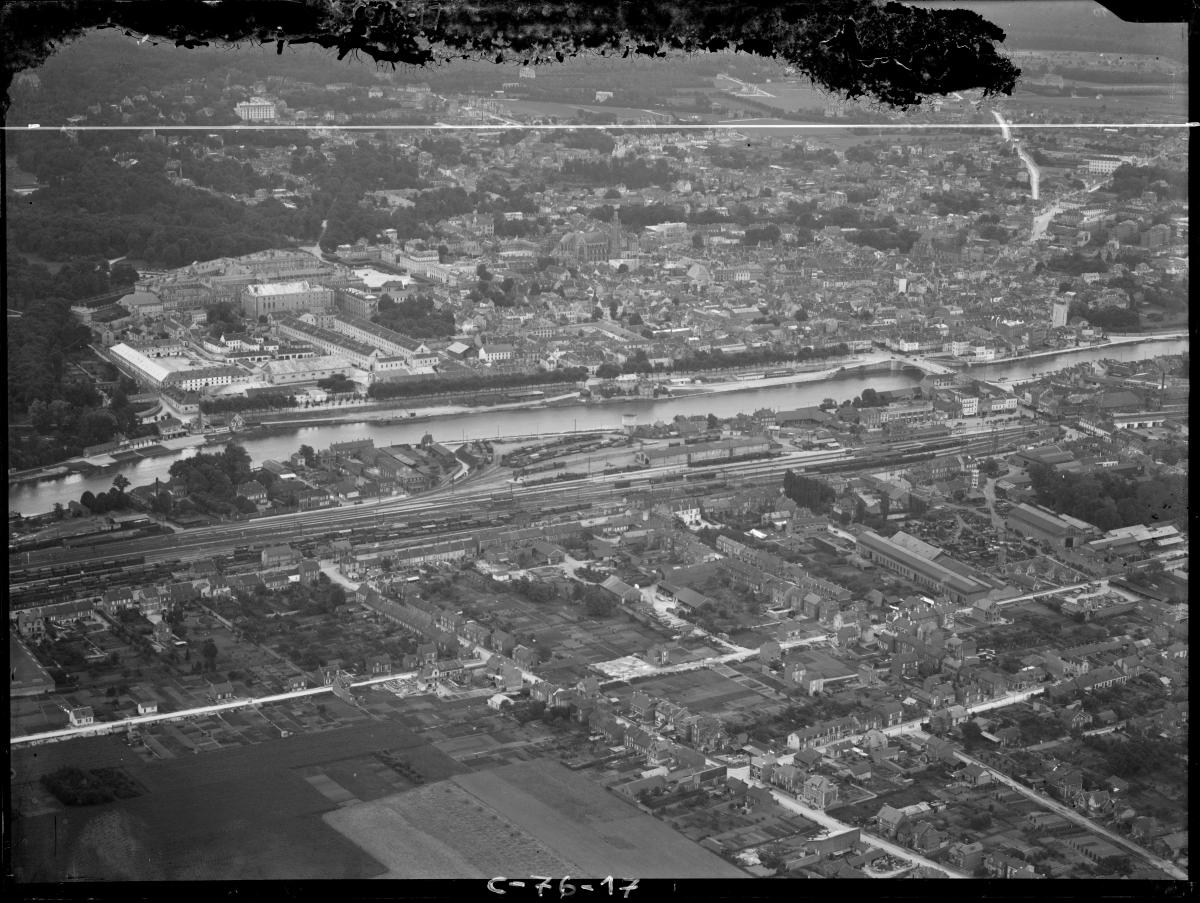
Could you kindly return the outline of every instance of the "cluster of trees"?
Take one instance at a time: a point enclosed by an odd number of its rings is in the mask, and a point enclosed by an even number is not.
[[[125,492],[131,482],[122,474],[118,474],[114,480],[113,486],[109,491],[96,494],[86,490],[79,499],[80,505],[86,508],[93,514],[102,514],[109,511],[122,510],[128,507],[128,501]]]
[[[268,176],[257,173],[249,162],[240,162],[227,156],[209,157],[201,149],[185,150],[181,156],[181,175],[198,185],[226,194],[251,195],[257,190],[283,187],[284,178],[275,172]],[[258,154],[250,149],[246,154]]]
[[[378,400],[434,394],[468,391],[490,388],[520,388],[531,386],[560,383],[579,382],[587,378],[587,370],[583,368],[567,368],[558,370],[535,373],[502,373],[449,377],[423,377],[403,382],[373,383],[368,390],[368,397]]]
[[[973,213],[984,206],[984,201],[980,196],[966,192],[951,191],[947,192],[935,192],[927,197],[937,205],[937,212],[939,216],[946,216],[952,214],[964,215]]]
[[[41,783],[53,796],[65,805],[73,806],[96,805],[139,796],[141,792],[137,784],[117,769],[103,768],[86,771],[74,766],[65,766],[42,776]]]
[[[854,244],[870,247],[882,251],[898,250],[902,255],[909,253],[921,234],[914,230],[891,225],[880,227],[874,227],[856,230],[846,235],[846,240]]]
[[[844,355],[849,351],[844,344],[822,348],[802,348],[792,351],[777,351],[769,349],[756,349],[727,354],[716,349],[710,352],[696,352],[687,358],[674,360],[670,366],[650,362],[644,350],[639,348],[622,366],[602,365],[595,374],[601,378],[614,378],[622,373],[629,374],[669,372],[685,373],[707,370],[792,362],[803,362]]]
[[[853,399],[851,403],[853,407],[885,407],[888,403],[885,399],[881,398],[875,389],[868,387],[858,396]]]
[[[1173,200],[1187,200],[1188,171],[1161,166],[1153,166],[1139,167],[1124,163],[1113,172],[1110,188],[1121,200],[1140,196],[1145,191],[1152,190]]]
[[[874,163],[878,161],[879,153],[879,149],[871,144],[852,145],[845,150],[844,155],[847,162],[864,163]]]
[[[512,592],[536,604],[543,604],[559,600],[559,593],[552,584],[531,580],[525,577],[521,577],[509,582],[508,589]]]
[[[224,414],[263,410],[278,410],[296,407],[297,401],[296,396],[279,392],[265,392],[252,397],[228,396],[205,398],[200,401],[199,406],[202,413],[209,414]]]
[[[622,206],[620,210],[620,220],[623,228],[636,231],[646,227],[669,222],[681,222],[687,219],[684,209],[677,206],[657,203],[640,206]],[[612,204],[604,204],[589,210],[587,215],[605,224],[611,223],[616,209]]]
[[[1039,503],[1057,512],[1082,519],[1104,530],[1139,524],[1187,523],[1188,509],[1188,479],[1184,476],[1166,475],[1150,480],[1139,480],[1116,474],[1100,472],[1078,474],[1058,472],[1045,465],[1033,465],[1028,472]]]
[[[781,239],[781,230],[777,225],[769,224],[767,226],[759,228],[746,228],[742,241],[743,244],[749,246],[756,246],[760,244],[775,244]]]
[[[473,302],[490,301],[499,307],[513,307],[518,303],[517,290],[517,283],[510,275],[501,280],[497,281],[485,264],[481,263],[476,267],[477,277],[477,283],[468,291],[468,298]],[[535,294],[540,293],[540,286],[538,286]]]
[[[1124,740],[1112,740],[1098,735],[1082,738],[1085,745],[1105,758],[1104,772],[1126,779],[1134,779],[1145,777],[1165,778],[1169,775],[1181,773],[1187,748],[1173,741],[1134,736]]]
[[[344,587],[331,581],[327,575],[321,574],[313,584],[291,583],[281,591],[272,591],[259,587],[251,594],[239,593],[239,600],[247,610],[256,610],[265,614],[279,607],[280,602],[285,610],[301,610],[304,616],[333,615],[339,607],[345,605],[347,599]]]
[[[190,458],[177,461],[171,465],[169,472],[172,482],[182,485],[187,490],[187,498],[196,508],[215,514],[251,513],[255,510],[253,504],[237,496],[236,487],[251,478],[250,457],[243,447],[230,443],[222,452],[212,454],[200,453]]]
[[[604,156],[611,154],[615,147],[615,142],[611,135],[605,130],[569,130],[547,132],[541,139],[542,143],[554,143],[564,147],[596,151],[597,155]],[[521,132],[517,131],[516,136],[523,136]]]
[[[1141,330],[1141,323],[1139,315],[1135,310],[1124,308],[1093,308],[1086,303],[1078,300],[1070,305],[1069,314],[1070,318],[1079,317],[1085,319],[1093,326],[1109,332],[1136,332]]]
[[[1057,272],[1063,272],[1073,276],[1078,276],[1088,272],[1101,273],[1109,272],[1109,265],[1098,255],[1091,255],[1083,254],[1077,251],[1073,251],[1068,253],[1047,258],[1044,265],[1045,269]]]
[[[333,394],[351,394],[357,391],[356,384],[343,373],[336,373],[328,377],[317,381],[317,387]]]
[[[666,188],[681,178],[681,173],[669,166],[665,160],[659,159],[651,164],[636,156],[612,160],[605,159],[593,160],[567,160],[562,163],[560,173],[564,180],[573,183],[596,186],[608,186],[622,184],[633,191],[654,186]]]
[[[832,167],[837,165],[839,161],[837,153],[832,148],[807,148],[803,142],[784,149],[780,155],[780,162],[796,165],[801,169],[807,171],[818,165]]]
[[[820,348],[811,348],[807,347],[788,351],[775,351],[768,349],[751,349],[746,351],[727,354],[717,349],[707,352],[697,352],[683,360],[676,361],[671,369],[675,372],[685,372],[701,370],[730,368],[788,362],[804,362],[847,355],[848,349],[844,342],[837,345]]]
[[[1107,286],[1124,290],[1134,301],[1147,306],[1156,307],[1175,312],[1187,310],[1189,302],[1189,280],[1186,276],[1180,277],[1163,277],[1157,285],[1143,284],[1130,275],[1126,274],[1108,280]]]
[[[231,302],[222,301],[210,306],[206,310],[205,322],[209,329],[209,335],[216,339],[224,335],[231,335],[240,331],[242,327],[243,317],[238,307]]]
[[[494,226],[494,234],[496,238],[524,238],[537,233],[541,225],[541,221],[525,219],[508,219],[501,217],[497,217]]]
[[[311,153],[292,160],[292,172],[310,176],[316,187],[313,196],[313,207],[325,211],[325,231],[319,243],[325,251],[333,251],[339,244],[351,244],[361,238],[371,239],[384,229],[395,227],[403,240],[425,237],[428,233],[410,207],[393,215],[360,202],[366,192],[387,189],[419,188],[423,185],[415,159],[398,149],[374,146],[369,140],[361,139],[353,145],[335,148],[333,162],[320,153]]]
[[[795,503],[816,513],[828,511],[832,506],[836,498],[834,490],[822,480],[798,474],[789,469],[785,473],[783,481],[783,493]]]

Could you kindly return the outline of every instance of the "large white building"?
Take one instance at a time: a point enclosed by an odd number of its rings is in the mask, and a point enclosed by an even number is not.
[[[1113,174],[1122,164],[1131,162],[1133,158],[1126,156],[1108,157],[1091,158],[1086,161],[1086,171],[1090,174]]]
[[[342,357],[360,369],[373,370],[376,359],[381,356],[375,348],[349,336],[314,324],[295,317],[287,317],[280,320],[275,327],[280,336],[310,345],[322,350],[327,354]]]
[[[311,310],[327,310],[332,307],[334,299],[334,291],[319,285],[315,286],[306,281],[281,283],[266,283],[246,286],[242,297],[243,311],[246,316],[253,318],[265,315]]]
[[[202,391],[210,388],[248,381],[251,377],[248,372],[237,367],[222,365],[215,366],[200,364],[187,357],[167,357],[153,358],[124,343],[119,343],[108,349],[113,361],[123,372],[139,382],[157,389],[171,387],[189,391]]]
[[[1056,328],[1066,327],[1069,315],[1069,301],[1065,300],[1054,300],[1052,304],[1051,327]]]
[[[330,324],[334,330],[379,350],[386,356],[403,358],[407,364],[412,364],[415,357],[426,359],[431,355],[430,348],[420,341],[365,319],[344,315],[331,317]]]
[[[252,98],[251,100],[238,103],[235,108],[236,115],[245,122],[271,122],[277,118],[277,110],[274,102],[261,98]]]
[[[349,361],[339,355],[326,355],[307,359],[289,360],[272,360],[264,365],[261,372],[265,380],[272,385],[290,385],[317,382],[337,374],[348,375],[353,368]]]
[[[381,252],[381,261],[405,269],[411,274],[444,284],[452,283],[457,279],[454,268],[450,265],[440,263],[437,251],[414,251],[408,252],[400,249],[384,248]]]

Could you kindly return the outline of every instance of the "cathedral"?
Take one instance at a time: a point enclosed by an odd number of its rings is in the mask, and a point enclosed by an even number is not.
[[[569,232],[559,241],[553,256],[565,265],[575,263],[594,263],[621,256],[626,248],[626,240],[620,224],[619,213],[614,211],[613,219],[607,230]]]

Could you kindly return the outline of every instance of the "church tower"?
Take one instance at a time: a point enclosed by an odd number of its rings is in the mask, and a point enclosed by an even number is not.
[[[623,249],[624,242],[623,237],[623,233],[619,218],[619,209],[614,209],[613,218],[610,228],[609,257],[619,256]]]

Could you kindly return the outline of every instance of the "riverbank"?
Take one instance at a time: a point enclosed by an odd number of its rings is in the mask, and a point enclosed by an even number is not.
[[[233,434],[224,434],[219,441],[232,441],[240,439],[261,437],[313,427],[358,424],[381,426],[399,426],[429,422],[445,418],[503,411],[528,411],[580,403],[579,392],[566,392],[552,397],[493,404],[465,405],[444,405],[421,408],[408,408],[401,404],[384,405],[368,401],[353,403],[327,411],[289,417],[285,411],[272,415],[270,420],[256,423]],[[813,365],[797,365],[793,372],[779,377],[736,378],[714,382],[689,383],[677,388],[684,391],[674,392],[669,385],[667,395],[649,396],[614,396],[610,398],[592,398],[586,403],[595,404],[653,402],[684,395],[703,395],[761,388],[768,388],[835,378],[843,368],[869,363],[885,356],[840,358],[838,367],[811,370]]]
[[[363,424],[365,410],[348,407],[334,409],[342,421],[314,426],[290,426],[256,436],[239,433],[233,437],[255,461],[287,459],[303,443],[317,450],[335,443],[371,438],[377,447],[403,443],[418,444],[427,432],[446,445],[475,440],[497,441],[497,437],[550,435],[569,432],[620,428],[625,414],[631,415],[635,424],[669,422],[677,415],[731,417],[761,409],[786,410],[818,406],[827,397],[853,398],[869,387],[877,391],[903,391],[921,384],[920,372],[908,369],[870,374],[856,366],[830,379],[799,381],[762,387],[747,381],[724,381],[738,391],[710,392],[699,396],[653,397],[616,396],[609,401],[588,403],[572,398],[499,410],[484,406],[471,413],[447,414],[430,422],[405,422],[410,418],[398,418],[389,424],[385,418]],[[171,464],[193,452],[187,449],[176,454],[124,463],[89,476],[74,474],[36,483],[9,486],[9,511],[41,513],[79,498],[84,491],[107,492],[117,472],[126,476],[133,486],[152,484],[156,479],[167,481]],[[1007,384],[1026,382],[1038,371],[1070,367],[1080,361],[1111,359],[1130,362],[1167,354],[1187,353],[1187,340],[1161,341],[1162,335],[1136,337],[1138,341],[1152,340],[1147,344],[1123,344],[1087,349],[1056,359],[1010,363],[977,370],[981,379]],[[295,419],[309,419],[312,411],[294,411]]]
[[[218,436],[188,436],[160,442],[165,454],[212,442],[246,441],[313,428],[346,426],[359,424],[376,427],[402,427],[482,414],[531,412],[583,403],[575,390],[548,398],[491,404],[435,406],[409,409],[398,402],[390,405],[368,400],[319,412],[308,411],[289,417],[287,412],[279,412],[268,422],[259,423],[235,433],[225,433]],[[773,377],[748,375],[727,377],[714,382],[689,382],[675,387],[665,386],[666,393],[653,396],[616,395],[609,398],[591,397],[585,407],[617,405],[644,407],[672,400],[687,400],[738,392],[779,389],[795,385],[799,390],[820,382],[837,382],[845,370],[899,358],[888,352],[875,352],[839,359],[823,369],[810,369],[818,364],[797,364],[789,374]],[[1039,352],[969,366],[972,372],[997,367],[1010,367],[1041,358],[1082,353],[1148,343],[1186,340],[1187,332],[1170,332],[1110,336],[1105,343]],[[70,475],[97,473],[124,463],[108,454],[87,459],[81,457],[9,475],[9,487],[58,479]]]
[[[1187,332],[1152,334],[1133,334],[1110,336],[1103,342],[1066,348],[1052,349],[976,363],[955,358],[943,359],[948,366],[957,366],[972,370],[996,366],[1006,366],[1047,357],[1054,357],[1064,355],[1101,350],[1111,347],[1188,339]]]
[[[207,433],[162,440],[139,448],[118,449],[111,453],[88,456],[78,456],[54,465],[12,472],[8,475],[10,486],[56,479],[71,474],[90,474],[104,471],[133,460],[139,460],[174,454],[185,449],[202,446],[215,437]],[[231,433],[222,433],[218,441],[227,441]]]

